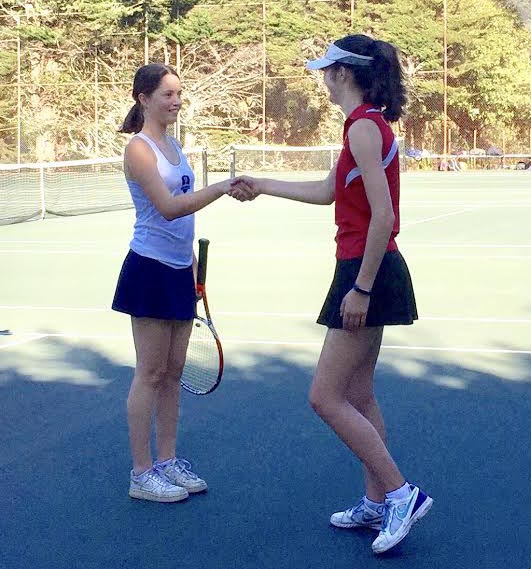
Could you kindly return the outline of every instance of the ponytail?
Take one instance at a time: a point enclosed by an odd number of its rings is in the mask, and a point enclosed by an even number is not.
[[[387,42],[373,39],[363,34],[358,34],[345,37],[333,43],[339,48],[353,54],[367,58],[372,58],[369,65],[365,62],[361,64],[338,62],[335,66],[343,66],[349,71],[356,86],[362,91],[365,103],[371,103],[383,109],[383,115],[386,120],[392,122],[397,121],[404,113],[404,108],[407,101],[405,84],[403,71],[401,66],[397,49],[391,44]]]
[[[136,133],[140,132],[143,126],[144,120],[142,109],[140,102],[136,101],[135,103],[128,113],[124,120],[123,124],[118,132],[123,133]]]
[[[373,72],[373,82],[367,94],[369,101],[383,108],[383,115],[385,119],[391,122],[397,121],[404,113],[404,107],[407,101],[403,70],[400,63],[398,53],[395,47],[388,42],[376,40],[374,43],[373,53],[374,61],[372,62]]]

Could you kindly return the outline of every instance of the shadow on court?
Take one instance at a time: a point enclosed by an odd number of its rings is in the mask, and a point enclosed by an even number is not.
[[[510,381],[454,365],[438,364],[400,351],[379,364],[377,390],[388,425],[391,450],[407,476],[424,487],[435,499],[434,509],[391,554],[375,559],[370,548],[374,533],[339,530],[328,526],[329,513],[349,505],[361,492],[361,470],[343,446],[309,408],[306,397],[312,370],[295,362],[293,350],[283,357],[248,352],[249,366],[228,369],[220,391],[203,398],[185,395],[180,432],[181,454],[192,460],[196,470],[208,480],[210,491],[178,504],[157,504],[130,500],[127,495],[129,460],[124,405],[133,369],[116,364],[96,351],[57,340],[41,340],[58,365],[46,381],[46,368],[28,374],[31,365],[4,356],[0,370],[0,395],[4,406],[0,422],[1,523],[0,568],[5,569],[199,568],[204,569],[370,568],[383,566],[442,569],[489,568],[522,569],[531,567],[531,539],[529,535],[531,395],[528,357],[513,361],[522,374],[521,381]],[[413,379],[400,374],[392,360],[409,358],[419,371]],[[450,389],[435,384],[431,378],[444,376],[465,379],[465,389]]]

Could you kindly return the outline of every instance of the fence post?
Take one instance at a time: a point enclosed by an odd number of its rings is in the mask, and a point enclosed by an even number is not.
[[[203,187],[207,187],[208,185],[208,160],[207,147],[205,146],[202,151],[202,157],[203,179]]]
[[[41,214],[40,219],[42,220],[45,218],[46,210],[45,189],[44,174],[44,165],[40,163],[39,168],[39,188],[40,192],[41,210]]]
[[[234,146],[231,145],[229,155],[230,159],[229,170],[229,176],[233,179],[236,175],[236,161],[235,150]]]

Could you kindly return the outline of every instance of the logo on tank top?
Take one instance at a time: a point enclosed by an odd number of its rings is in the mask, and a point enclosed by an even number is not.
[[[183,193],[187,193],[190,189],[191,188],[191,184],[190,177],[186,175],[183,175],[182,178],[182,185],[181,189]]]

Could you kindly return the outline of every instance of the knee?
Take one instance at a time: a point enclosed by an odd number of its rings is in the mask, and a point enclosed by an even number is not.
[[[372,409],[376,405],[376,401],[375,397],[373,393],[367,394],[356,394],[352,396],[349,401],[352,406],[359,412],[364,415],[364,414]]]
[[[144,366],[141,368],[136,370],[135,375],[136,380],[150,386],[151,387],[157,389],[167,381],[168,371],[167,366],[156,365],[151,366]]]
[[[315,413],[325,421],[332,415],[334,406],[333,401],[329,393],[328,393],[320,387],[312,386],[309,395],[309,403]]]
[[[183,372],[184,366],[184,361],[180,362],[174,362],[170,365],[168,367],[165,374],[165,381],[170,384],[172,383],[179,382],[181,378]]]

